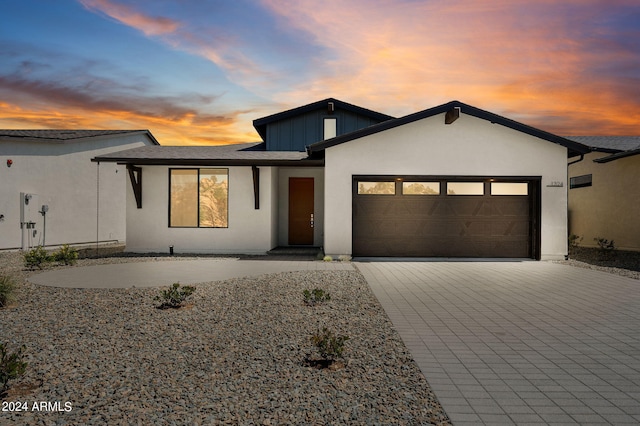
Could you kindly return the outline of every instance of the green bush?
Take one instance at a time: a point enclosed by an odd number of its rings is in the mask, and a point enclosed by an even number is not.
[[[170,288],[161,292],[162,293],[153,299],[162,303],[156,307],[160,309],[175,308],[179,308],[186,299],[188,297],[195,292],[195,287],[190,286],[186,286],[180,287],[179,283],[174,283]]]
[[[313,306],[330,300],[330,295],[328,292],[324,292],[322,289],[316,288],[311,291],[305,289],[303,292],[304,299],[304,303],[309,306]]]
[[[25,266],[31,269],[36,267],[42,270],[42,264],[50,261],[52,259],[42,246],[37,246],[37,247],[25,253],[24,256]]]
[[[7,305],[12,301],[14,297],[14,293],[16,286],[15,282],[12,277],[8,276],[0,276],[0,308],[1,308]]]
[[[327,360],[334,360],[337,358],[341,358],[344,350],[344,342],[350,338],[347,336],[337,336],[324,326],[322,330],[311,336],[311,341],[316,347],[321,357]]]
[[[8,382],[21,376],[26,372],[27,363],[22,360],[23,356],[23,351],[27,348],[23,345],[18,351],[9,354],[6,348],[6,344],[0,343],[0,397],[6,395],[8,388]]]
[[[71,247],[67,244],[64,244],[60,249],[53,254],[53,259],[58,262],[65,265],[74,265],[78,258],[78,252],[75,248]]]

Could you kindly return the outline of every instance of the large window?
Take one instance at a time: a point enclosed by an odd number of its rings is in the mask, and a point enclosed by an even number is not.
[[[170,192],[169,227],[193,227],[224,228],[228,227],[228,169],[170,169]]]

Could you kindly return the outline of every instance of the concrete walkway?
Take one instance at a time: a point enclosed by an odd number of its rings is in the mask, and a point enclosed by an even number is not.
[[[591,270],[544,262],[392,262],[356,263],[407,345],[454,425],[547,424],[640,424],[640,281]]]
[[[217,281],[240,277],[255,276],[273,273],[308,270],[353,270],[352,264],[345,262],[299,261],[253,260],[242,260],[227,258],[215,258],[211,259],[185,260],[170,260],[166,259],[155,261],[124,263],[79,267],[49,271],[31,276],[28,280],[33,283],[46,286],[70,288],[112,288],[155,287],[168,286],[175,282],[179,282],[184,285],[202,282]]]

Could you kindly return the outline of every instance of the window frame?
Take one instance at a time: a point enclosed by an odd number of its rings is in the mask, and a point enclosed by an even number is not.
[[[337,137],[338,135],[338,117],[336,116],[327,116],[323,117],[323,126],[322,128],[323,140],[331,139]],[[333,122],[332,129],[334,133],[333,136],[327,136],[327,126],[329,122]]]
[[[575,189],[580,188],[589,187],[593,186],[593,178],[592,174],[583,174],[585,175],[580,175],[572,177],[569,178],[569,189]],[[582,183],[575,184],[574,182],[579,179],[581,178],[586,179],[588,176],[589,180],[587,183],[586,181]]]
[[[168,228],[196,229],[200,228],[205,229],[229,229],[229,167],[202,167],[198,168],[182,167],[168,168],[168,211],[167,224]],[[200,186],[201,170],[225,170],[227,178],[227,204],[225,221],[226,219],[226,226],[200,226]],[[197,214],[196,226],[192,226],[172,225],[171,221],[172,207],[172,171],[179,170],[196,171],[197,183],[197,194],[196,198],[197,202],[196,208]]]
[[[442,189],[442,181],[438,180],[428,180],[430,181],[424,180],[420,181],[406,180],[401,180],[401,194],[404,196],[428,196],[432,197],[441,195]],[[437,193],[433,194],[429,193],[409,193],[405,191],[405,184],[409,185],[414,184],[437,184],[438,188]]]

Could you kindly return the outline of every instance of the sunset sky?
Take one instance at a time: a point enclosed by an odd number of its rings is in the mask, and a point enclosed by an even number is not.
[[[195,145],[258,141],[252,120],[329,97],[332,97],[396,117],[457,100],[560,135],[640,135],[640,0],[325,0],[321,2],[306,0],[6,0],[0,8],[0,129],[72,128],[77,129],[149,129],[163,145]]]

